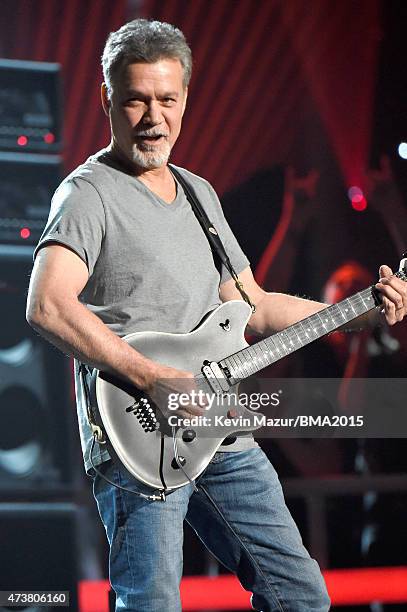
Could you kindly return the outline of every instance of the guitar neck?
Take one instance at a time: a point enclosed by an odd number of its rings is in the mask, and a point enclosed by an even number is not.
[[[337,329],[373,309],[381,302],[377,290],[372,286],[340,302],[332,305],[304,319],[269,337],[243,349],[221,361],[220,364],[223,368],[227,368],[235,381],[243,380],[286,356]]]

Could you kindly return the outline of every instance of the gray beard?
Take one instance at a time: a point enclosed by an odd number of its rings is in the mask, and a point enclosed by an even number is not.
[[[171,148],[169,143],[166,141],[158,152],[154,146],[143,145],[143,151],[135,144],[132,149],[132,160],[137,166],[145,170],[149,170],[161,167],[167,163],[171,152]]]

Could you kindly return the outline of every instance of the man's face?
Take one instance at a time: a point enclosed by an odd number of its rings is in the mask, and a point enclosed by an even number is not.
[[[102,93],[102,100],[105,111],[110,118],[114,149],[142,170],[149,170],[163,166],[167,163],[171,150],[177,139],[180,131],[187,93],[183,86],[183,69],[179,60],[164,59],[153,63],[133,63],[120,69],[116,75],[110,102],[107,99],[106,92]]]

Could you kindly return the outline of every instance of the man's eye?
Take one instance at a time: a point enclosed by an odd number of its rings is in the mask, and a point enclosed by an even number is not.
[[[137,104],[141,104],[143,101],[139,98],[135,97],[131,97],[126,99],[125,98],[124,104],[128,105],[129,104],[133,105]]]

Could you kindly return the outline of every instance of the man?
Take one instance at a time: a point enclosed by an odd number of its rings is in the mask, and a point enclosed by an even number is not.
[[[113,373],[157,397],[162,381],[193,380],[193,374],[151,361],[124,342],[120,336],[136,331],[188,332],[221,300],[242,299],[225,268],[219,278],[209,244],[182,190],[168,167],[169,154],[180,132],[191,70],[191,55],[182,33],[169,24],[135,19],[108,37],[102,60],[105,82],[102,86],[102,106],[111,123],[111,144],[77,169],[61,184],[53,199],[49,221],[38,246],[29,293],[27,317],[32,326],[62,350],[94,368]],[[238,576],[245,588],[253,592],[253,605],[256,610],[327,611],[330,603],[317,563],[309,557],[285,504],[276,472],[250,436],[245,436],[218,452],[200,479],[211,499],[189,484],[170,493],[165,503],[145,500],[95,477],[94,491],[110,544],[110,579],[117,596],[117,609],[144,612],[180,611],[179,586],[182,570],[182,525],[185,518],[212,552]],[[247,261],[225,221],[213,189],[204,180],[180,168],[181,174],[192,186],[219,233],[228,254],[256,308],[249,325],[255,333],[272,333],[323,308],[322,304],[280,294],[267,294],[256,284]],[[379,287],[384,296],[385,315],[390,324],[404,317],[407,301],[403,284],[384,266]],[[113,484],[148,493],[147,486],[128,478],[122,468],[111,461],[106,450],[96,445],[93,461]],[[87,420],[81,381],[76,367],[78,411],[86,470],[92,469],[89,459],[91,433]]]

